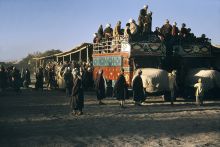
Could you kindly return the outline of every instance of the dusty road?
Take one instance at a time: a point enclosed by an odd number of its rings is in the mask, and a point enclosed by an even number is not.
[[[0,96],[0,146],[61,146],[112,146],[152,146],[156,147],[163,146],[174,147],[181,146],[188,147],[192,146],[205,147],[220,146],[220,101],[207,100],[204,107],[197,107],[190,101],[186,102],[179,99],[175,106],[171,107],[169,103],[160,102],[160,98],[149,98],[145,106],[134,106],[131,99],[126,101],[127,109],[120,109],[118,103],[115,99],[107,98],[104,101],[107,105],[98,105],[93,92],[86,93],[85,98],[85,102],[84,115],[76,117],[69,114],[68,100],[65,96],[65,93],[60,91],[48,91],[40,92],[29,90],[24,90],[21,94],[9,93],[5,96]]]

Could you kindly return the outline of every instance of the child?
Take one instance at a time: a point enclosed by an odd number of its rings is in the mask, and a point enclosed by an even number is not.
[[[198,84],[197,82],[194,86],[196,89],[196,94],[195,92],[196,99],[196,103],[198,106],[203,105],[203,97],[204,93],[203,88],[203,84],[201,78],[198,79]]]

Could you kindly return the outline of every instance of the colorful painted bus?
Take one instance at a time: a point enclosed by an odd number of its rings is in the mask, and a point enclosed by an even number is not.
[[[96,79],[97,72],[101,69],[104,71],[104,76],[106,80],[111,82],[113,87],[120,73],[120,68],[124,68],[126,81],[129,87],[133,86],[132,85],[132,80],[135,74],[136,69],[141,68],[143,72],[142,78],[145,78],[144,71],[146,70],[151,72],[147,72],[148,78],[143,83],[148,93],[149,92],[154,92],[167,90],[167,86],[161,86],[163,82],[160,80],[165,80],[159,76],[167,77],[167,72],[162,69],[163,63],[164,58],[165,60],[166,52],[166,48],[163,42],[162,43],[158,37],[154,35],[151,35],[151,40],[139,42],[130,42],[121,36],[119,40],[103,41],[100,43],[95,43],[93,46],[93,60],[94,72],[93,70],[94,79]],[[148,87],[151,85],[152,86],[160,84],[153,89]],[[149,80],[156,83],[149,84]]]

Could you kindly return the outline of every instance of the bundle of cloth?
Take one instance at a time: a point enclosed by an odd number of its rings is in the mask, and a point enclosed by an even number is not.
[[[185,82],[186,82],[185,85],[192,87],[196,82],[197,84],[198,79],[201,78],[203,85],[204,90],[207,91],[215,87],[216,87],[220,88],[220,72],[218,72],[218,71],[205,68],[194,68],[196,69],[191,69],[187,74]]]
[[[169,89],[169,85],[168,72],[164,70],[160,69],[152,68],[141,68],[142,72],[142,75],[141,75],[143,83],[143,87],[145,88],[146,92],[152,93],[157,92],[164,91],[168,91]],[[137,71],[134,76],[134,78],[137,74]]]

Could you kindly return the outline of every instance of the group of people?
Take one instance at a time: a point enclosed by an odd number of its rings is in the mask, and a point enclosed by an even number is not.
[[[148,12],[148,6],[144,5],[143,9],[141,9],[138,17],[138,24],[134,19],[130,18],[124,29],[121,26],[121,21],[118,21],[115,27],[113,28],[112,29],[111,24],[107,24],[105,28],[103,28],[103,25],[100,25],[97,32],[94,35],[93,43],[96,44],[103,44],[104,46],[108,46],[113,45],[110,47],[112,47],[116,46],[114,45],[121,42],[119,41],[125,39],[130,42],[135,41],[151,41],[152,39],[153,38],[160,41],[164,41],[166,45],[171,45],[185,43],[197,42],[200,43],[209,43],[209,39],[208,38],[207,39],[205,34],[202,34],[201,37],[197,37],[191,32],[191,28],[186,28],[186,24],[182,22],[182,25],[180,29],[177,27],[177,23],[175,21],[172,26],[167,18],[165,24],[160,27],[156,27],[154,31],[152,31],[152,11]],[[107,41],[108,43],[105,42]]]
[[[65,81],[66,96],[70,99],[70,110],[72,114],[77,115],[83,115],[84,99],[84,92],[88,87],[86,89],[86,83],[90,83],[95,88],[97,99],[99,105],[103,105],[106,104],[101,101],[106,97],[106,80],[104,77],[102,68],[98,72],[96,78],[93,85],[93,79],[85,79],[85,72],[83,69],[87,68],[87,69],[92,67],[88,66],[84,66],[87,64],[80,64],[82,65],[77,64],[71,65],[73,64],[67,62],[62,65],[63,71],[63,77]],[[7,70],[1,65],[0,72],[0,87],[1,91],[5,91],[6,85],[10,83],[17,93],[20,89],[19,80],[21,80],[21,75],[19,70],[14,67],[10,70],[12,68],[7,68]],[[129,98],[128,87],[125,78],[124,73],[124,69],[122,68],[119,75],[113,88],[113,95],[119,102],[121,108],[125,108],[125,100]],[[136,105],[140,106],[145,102],[146,97],[141,76],[143,72],[138,68],[137,74],[134,78],[132,82],[133,95],[133,99]],[[175,91],[178,87],[176,81],[176,71],[173,71],[168,75],[169,79],[170,96],[171,104],[172,106],[175,99]],[[196,105],[203,105],[203,86],[202,81],[200,78],[194,86],[196,89]],[[36,74],[36,88],[43,88],[44,79],[44,75],[43,68],[39,68],[39,70]],[[24,86],[30,84],[30,73],[27,68],[24,73],[23,80]]]
[[[68,62],[67,61],[63,63],[62,62],[58,63],[59,62],[49,62],[45,67],[45,68],[40,67],[36,73],[36,79],[35,88],[39,90],[39,88],[43,90],[43,85],[45,81],[47,84],[47,89],[57,88],[59,80],[64,80],[64,87],[66,91],[66,95],[70,100],[70,105],[71,113],[75,115],[81,115],[83,114],[82,110],[84,106],[84,91],[88,89],[93,87],[93,75],[92,71],[93,67],[92,67],[91,63],[79,62],[74,61]]]
[[[63,79],[65,80],[64,76],[66,72],[70,70],[71,69],[78,68],[83,77],[84,81],[89,79],[89,81],[91,81],[92,76],[92,68],[91,63],[81,62],[72,61],[70,62],[65,61],[64,63],[60,62],[50,61],[52,62],[48,62],[44,67],[39,67],[36,72],[36,80],[35,87],[36,89],[43,88],[43,83],[45,82],[47,86],[46,86],[48,90],[59,88],[63,88],[64,84]],[[84,86],[86,89],[92,86],[92,82],[90,82],[91,83],[84,82]],[[67,68],[68,67],[70,68]]]
[[[14,66],[10,66],[6,68],[2,65],[0,65],[0,91],[3,92],[7,89],[5,88],[12,88],[17,92],[21,92],[20,89],[20,87],[23,87],[28,88],[31,82],[30,73],[30,72],[27,67],[25,70],[23,68],[22,71],[21,71]]]
[[[123,38],[129,41],[134,41],[147,39],[148,35],[152,33],[152,12],[149,12],[148,14],[148,7],[146,4],[143,9],[140,10],[140,13],[138,19],[138,25],[134,19],[130,18],[128,23],[126,23],[126,25],[125,29],[121,28],[121,20],[120,22],[119,20],[114,28],[115,29],[111,28],[111,24],[107,24],[105,29],[104,30],[102,25],[99,26],[98,30],[94,35],[93,43],[101,43],[101,42],[106,40],[108,41],[113,39],[117,41],[121,39],[119,38]]]
[[[186,28],[186,24],[184,23],[182,23],[180,30],[177,26],[177,24],[175,21],[172,26],[167,18],[164,24],[161,28],[157,27],[156,28],[154,32],[162,41],[165,41],[165,43],[172,43],[173,46],[173,44],[186,43],[193,43],[191,42],[198,43],[208,43],[209,41],[209,40],[204,33],[203,35],[202,33],[201,37],[197,37],[191,32],[191,28]]]

